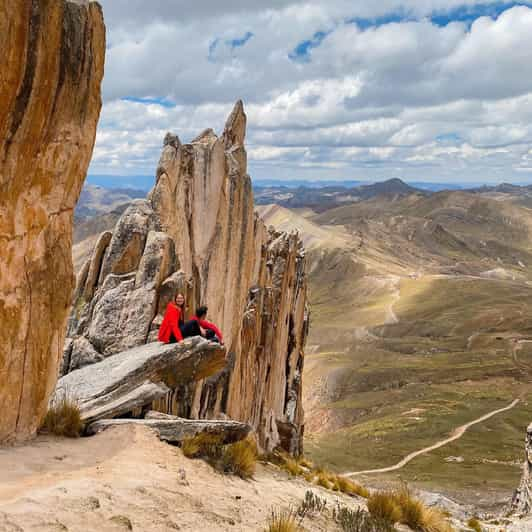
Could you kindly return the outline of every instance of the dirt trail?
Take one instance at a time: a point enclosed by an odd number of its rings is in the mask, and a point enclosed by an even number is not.
[[[524,375],[530,375],[532,371],[532,367],[528,364],[524,362],[518,357],[518,353],[522,348],[524,343],[532,343],[532,340],[528,339],[521,339],[515,338],[517,339],[513,339],[511,347],[512,357],[515,364],[520,371]]]
[[[433,445],[414,452],[408,455],[395,465],[383,468],[377,469],[360,471],[344,473],[344,476],[356,476],[364,474],[383,473],[399,470],[415,458],[419,456],[427,453],[444,446],[462,437],[467,430],[472,426],[482,422],[498,414],[509,410],[515,407],[520,402],[520,398],[514,400],[511,404],[503,408],[492,411],[474,420],[455,429],[453,433],[450,437],[440,441]]]
[[[393,309],[394,304],[400,300],[400,278],[395,276],[391,278],[392,284],[393,282],[392,302],[387,306],[386,311],[385,324],[388,325],[395,324],[399,322],[399,320]]]

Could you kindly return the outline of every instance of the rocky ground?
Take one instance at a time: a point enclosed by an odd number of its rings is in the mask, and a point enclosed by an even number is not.
[[[302,480],[289,480],[286,474],[268,466],[260,466],[253,480],[246,481],[216,472],[203,461],[186,459],[178,448],[161,442],[150,430],[141,427],[125,426],[108,430],[93,437],[74,440],[41,436],[31,443],[15,447],[0,449],[0,469],[2,476],[0,487],[0,531],[96,531],[101,532],[125,530],[154,531],[178,530],[199,532],[206,530],[256,531],[265,528],[271,510],[298,506],[310,485]],[[354,509],[363,504],[363,499],[354,499],[313,486],[312,491],[325,499],[331,509],[337,501]],[[307,517],[303,523],[306,530],[335,530],[335,525],[324,516],[311,520]]]

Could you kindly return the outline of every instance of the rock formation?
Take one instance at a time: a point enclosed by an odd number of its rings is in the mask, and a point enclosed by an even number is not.
[[[219,138],[209,128],[188,144],[182,144],[177,136],[167,134],[156,174],[156,183],[146,200],[137,200],[124,212],[111,235],[103,233],[91,257],[80,271],[68,331],[63,368],[64,373],[130,348],[155,340],[167,303],[178,290],[186,295],[190,314],[198,303],[209,305],[209,318],[223,330],[229,363],[223,371],[193,386],[175,386],[163,400],[155,402],[154,409],[188,418],[207,419],[225,414],[233,419],[250,423],[257,432],[260,445],[267,450],[279,445],[294,453],[300,452],[303,423],[301,400],[301,378],[307,326],[305,260],[299,235],[279,233],[267,228],[254,213],[253,198],[244,145],[246,118],[242,103],[238,102],[228,119],[223,135]]]
[[[163,344],[158,342],[140,346],[106,358],[100,362],[69,373],[58,380],[52,403],[65,397],[75,399],[79,407],[82,421],[86,423],[125,414],[150,405],[154,401],[163,397],[174,387],[187,384],[211,376],[226,366],[225,349],[220,345],[200,337],[187,339],[177,344]]]
[[[522,516],[525,515],[529,515],[532,511],[532,424],[528,426],[525,444],[525,461],[523,467],[523,475],[519,486],[514,495],[511,505],[511,512]]]
[[[45,412],[49,396],[55,386],[65,333],[65,322],[69,311],[74,283],[71,254],[73,213],[91,156],[101,104],[100,87],[104,67],[105,33],[101,8],[95,3],[60,0],[0,0],[0,149],[0,357],[0,403],[3,407],[0,419],[0,442],[25,439],[35,432]]]
[[[88,434],[93,435],[112,427],[131,424],[149,427],[157,432],[160,439],[171,443],[180,443],[187,438],[196,436],[202,433],[206,433],[219,436],[223,444],[230,444],[246,438],[251,430],[251,426],[241,422],[230,420],[195,420],[185,419],[157,412],[148,411],[144,419],[105,419],[91,423],[88,427]]]

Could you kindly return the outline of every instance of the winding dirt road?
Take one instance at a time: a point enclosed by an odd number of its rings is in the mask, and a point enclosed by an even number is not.
[[[444,446],[462,437],[467,430],[472,426],[480,423],[498,414],[509,410],[515,407],[520,401],[518,397],[508,406],[490,412],[474,420],[455,429],[450,437],[440,441],[433,445],[414,452],[408,455],[395,465],[383,468],[377,469],[344,473],[343,476],[356,476],[364,474],[384,473],[399,470],[415,458],[419,456],[427,453]]]

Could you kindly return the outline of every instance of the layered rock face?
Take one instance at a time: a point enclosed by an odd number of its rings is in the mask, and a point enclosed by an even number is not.
[[[189,315],[199,303],[209,306],[209,318],[222,329],[228,352],[228,368],[196,385],[177,387],[153,406],[164,412],[192,418],[213,418],[225,414],[231,418],[249,423],[256,429],[262,448],[270,449],[280,444],[293,453],[300,452],[303,427],[301,400],[301,380],[307,325],[305,261],[301,242],[296,234],[288,235],[268,230],[254,212],[253,198],[244,145],[246,118],[242,104],[238,102],[228,120],[223,134],[220,138],[208,129],[189,144],[182,145],[177,136],[166,135],[154,187],[147,199],[135,201],[121,217],[112,233],[103,233],[93,253],[79,274],[65,350],[63,373],[67,372],[129,348],[155,340],[167,304],[178,290],[186,295]]]
[[[71,255],[73,210],[78,198],[91,156],[101,104],[100,87],[104,67],[105,33],[101,8],[95,3],[58,0],[0,0],[0,163],[0,402],[2,409],[0,420],[0,442],[28,438],[34,433],[46,409],[49,396],[55,385],[63,346],[65,325],[74,286]]]
[[[528,426],[525,444],[525,462],[523,468],[523,475],[519,486],[514,495],[511,506],[511,509],[513,513],[521,515],[528,515],[532,513],[532,424]]]

